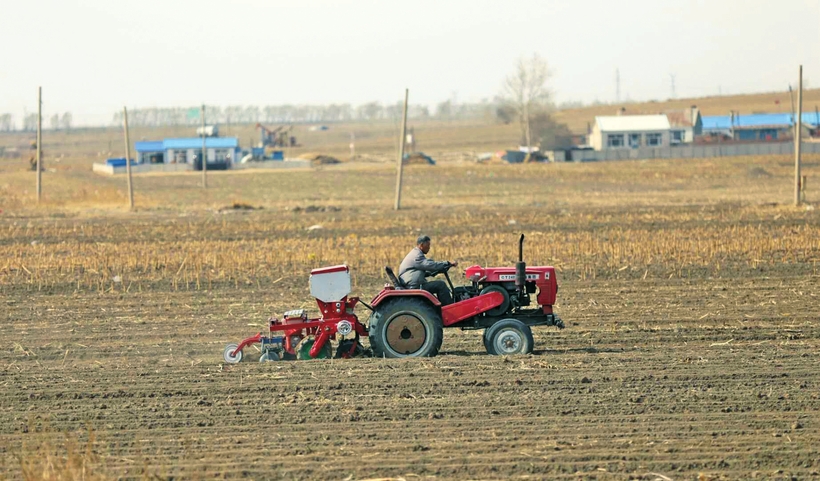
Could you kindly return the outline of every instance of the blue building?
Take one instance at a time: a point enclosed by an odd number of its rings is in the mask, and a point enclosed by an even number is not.
[[[160,141],[139,141],[135,143],[138,164],[190,164],[197,169],[201,169],[202,138],[198,137],[191,138],[173,138]],[[205,144],[208,165],[208,169],[230,168],[238,159],[240,151],[237,137],[206,137]]]
[[[775,114],[752,114],[746,115],[738,114],[723,116],[702,116],[703,125],[702,130],[704,135],[722,135],[735,140],[750,141],[768,141],[788,139],[793,137],[794,117],[791,113],[779,113]],[[804,113],[801,118],[805,130],[804,134],[809,134],[812,130],[816,130],[819,123],[817,113]]]

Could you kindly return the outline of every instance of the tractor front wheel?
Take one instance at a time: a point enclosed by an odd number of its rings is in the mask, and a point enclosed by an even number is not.
[[[442,320],[440,314],[427,302],[421,299],[409,297],[395,299],[382,305],[377,306],[370,319],[369,330],[369,340],[375,357],[397,358],[410,357],[432,357],[436,355],[441,347],[443,336]]]
[[[527,354],[533,351],[534,343],[531,328],[519,320],[510,318],[498,321],[486,330],[484,336],[485,342],[485,346],[489,354],[500,355],[506,355]]]

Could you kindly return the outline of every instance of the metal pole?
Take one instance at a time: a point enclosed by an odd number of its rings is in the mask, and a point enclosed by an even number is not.
[[[791,111],[790,111],[793,123],[795,122],[795,117],[794,119],[795,113],[795,104],[792,86],[790,85],[789,84],[789,88],[791,107]]]
[[[202,104],[200,113],[201,117],[202,137],[202,152],[201,156],[202,174],[202,187],[207,189],[207,156],[206,143],[205,120],[205,106],[206,105]]]
[[[794,203],[799,206],[801,203],[800,192],[801,194],[801,172],[802,122],[802,65],[800,65],[799,70],[798,98],[797,107],[795,139],[795,184]]]
[[[36,180],[36,196],[38,204],[41,200],[42,194],[41,176],[42,172],[42,92],[42,87],[38,87],[38,115],[36,149],[36,169],[37,173]]]
[[[403,157],[405,149],[406,135],[406,127],[409,93],[409,89],[406,89],[405,94],[401,132],[400,146],[398,158],[396,188],[394,210],[400,210],[402,179],[403,163]]]
[[[133,210],[134,206],[133,186],[132,181],[132,175],[130,157],[130,143],[127,108],[124,105],[123,109],[124,129],[125,150],[126,156],[126,162],[127,184],[129,204],[129,209]]]

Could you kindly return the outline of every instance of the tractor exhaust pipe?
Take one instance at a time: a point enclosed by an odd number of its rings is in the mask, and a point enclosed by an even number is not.
[[[526,273],[526,264],[523,260],[523,244],[525,236],[522,233],[519,240],[519,258],[516,264],[516,276],[515,280],[516,290],[520,293],[525,291]]]

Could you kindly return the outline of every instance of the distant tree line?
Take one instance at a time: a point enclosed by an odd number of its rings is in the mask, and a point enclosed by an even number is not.
[[[275,124],[365,121],[398,121],[402,113],[402,103],[384,104],[376,101],[355,106],[348,104],[252,106],[206,106],[206,122],[210,124],[235,124],[266,123]],[[495,100],[486,100],[476,103],[458,103],[448,100],[437,104],[433,112],[425,105],[411,104],[408,108],[408,119],[440,119],[444,120],[467,119],[477,119],[496,120],[499,103]],[[190,107],[146,108],[129,108],[129,124],[136,126],[194,126],[200,123],[198,106]],[[122,125],[122,112],[117,112],[112,117],[112,125]]]
[[[14,130],[13,118],[12,114],[8,113],[3,113],[5,114],[0,114],[0,132],[9,132]]]
[[[210,124],[239,124],[262,123],[277,124],[363,121],[399,121],[402,113],[402,103],[384,104],[375,101],[355,106],[348,103],[321,105],[234,106],[206,106],[206,121]],[[452,99],[437,103],[432,110],[426,105],[416,104],[409,105],[408,118],[414,120],[432,119],[437,120],[478,120],[509,123],[517,121],[519,116],[514,107],[506,98],[501,96],[491,99],[484,99],[479,102],[458,102]],[[200,123],[199,106],[188,107],[146,108],[129,108],[129,124],[133,126],[195,126]],[[54,113],[44,124],[44,128],[68,131],[74,126],[72,112]],[[0,132],[16,131],[18,127],[12,113],[0,113]],[[22,118],[21,131],[35,132],[37,127],[37,113],[27,113]],[[118,111],[112,116],[111,125],[122,126],[122,112]],[[583,106],[581,102],[564,103],[558,108],[575,108]]]
[[[73,123],[73,116],[71,112],[65,112],[62,114],[56,113],[51,116],[49,123],[51,130],[71,130]],[[28,113],[23,116],[22,120],[21,131],[28,132],[33,132],[37,130],[37,113]],[[16,127],[13,115],[9,113],[2,113],[0,116],[0,132],[8,132],[15,131]]]

